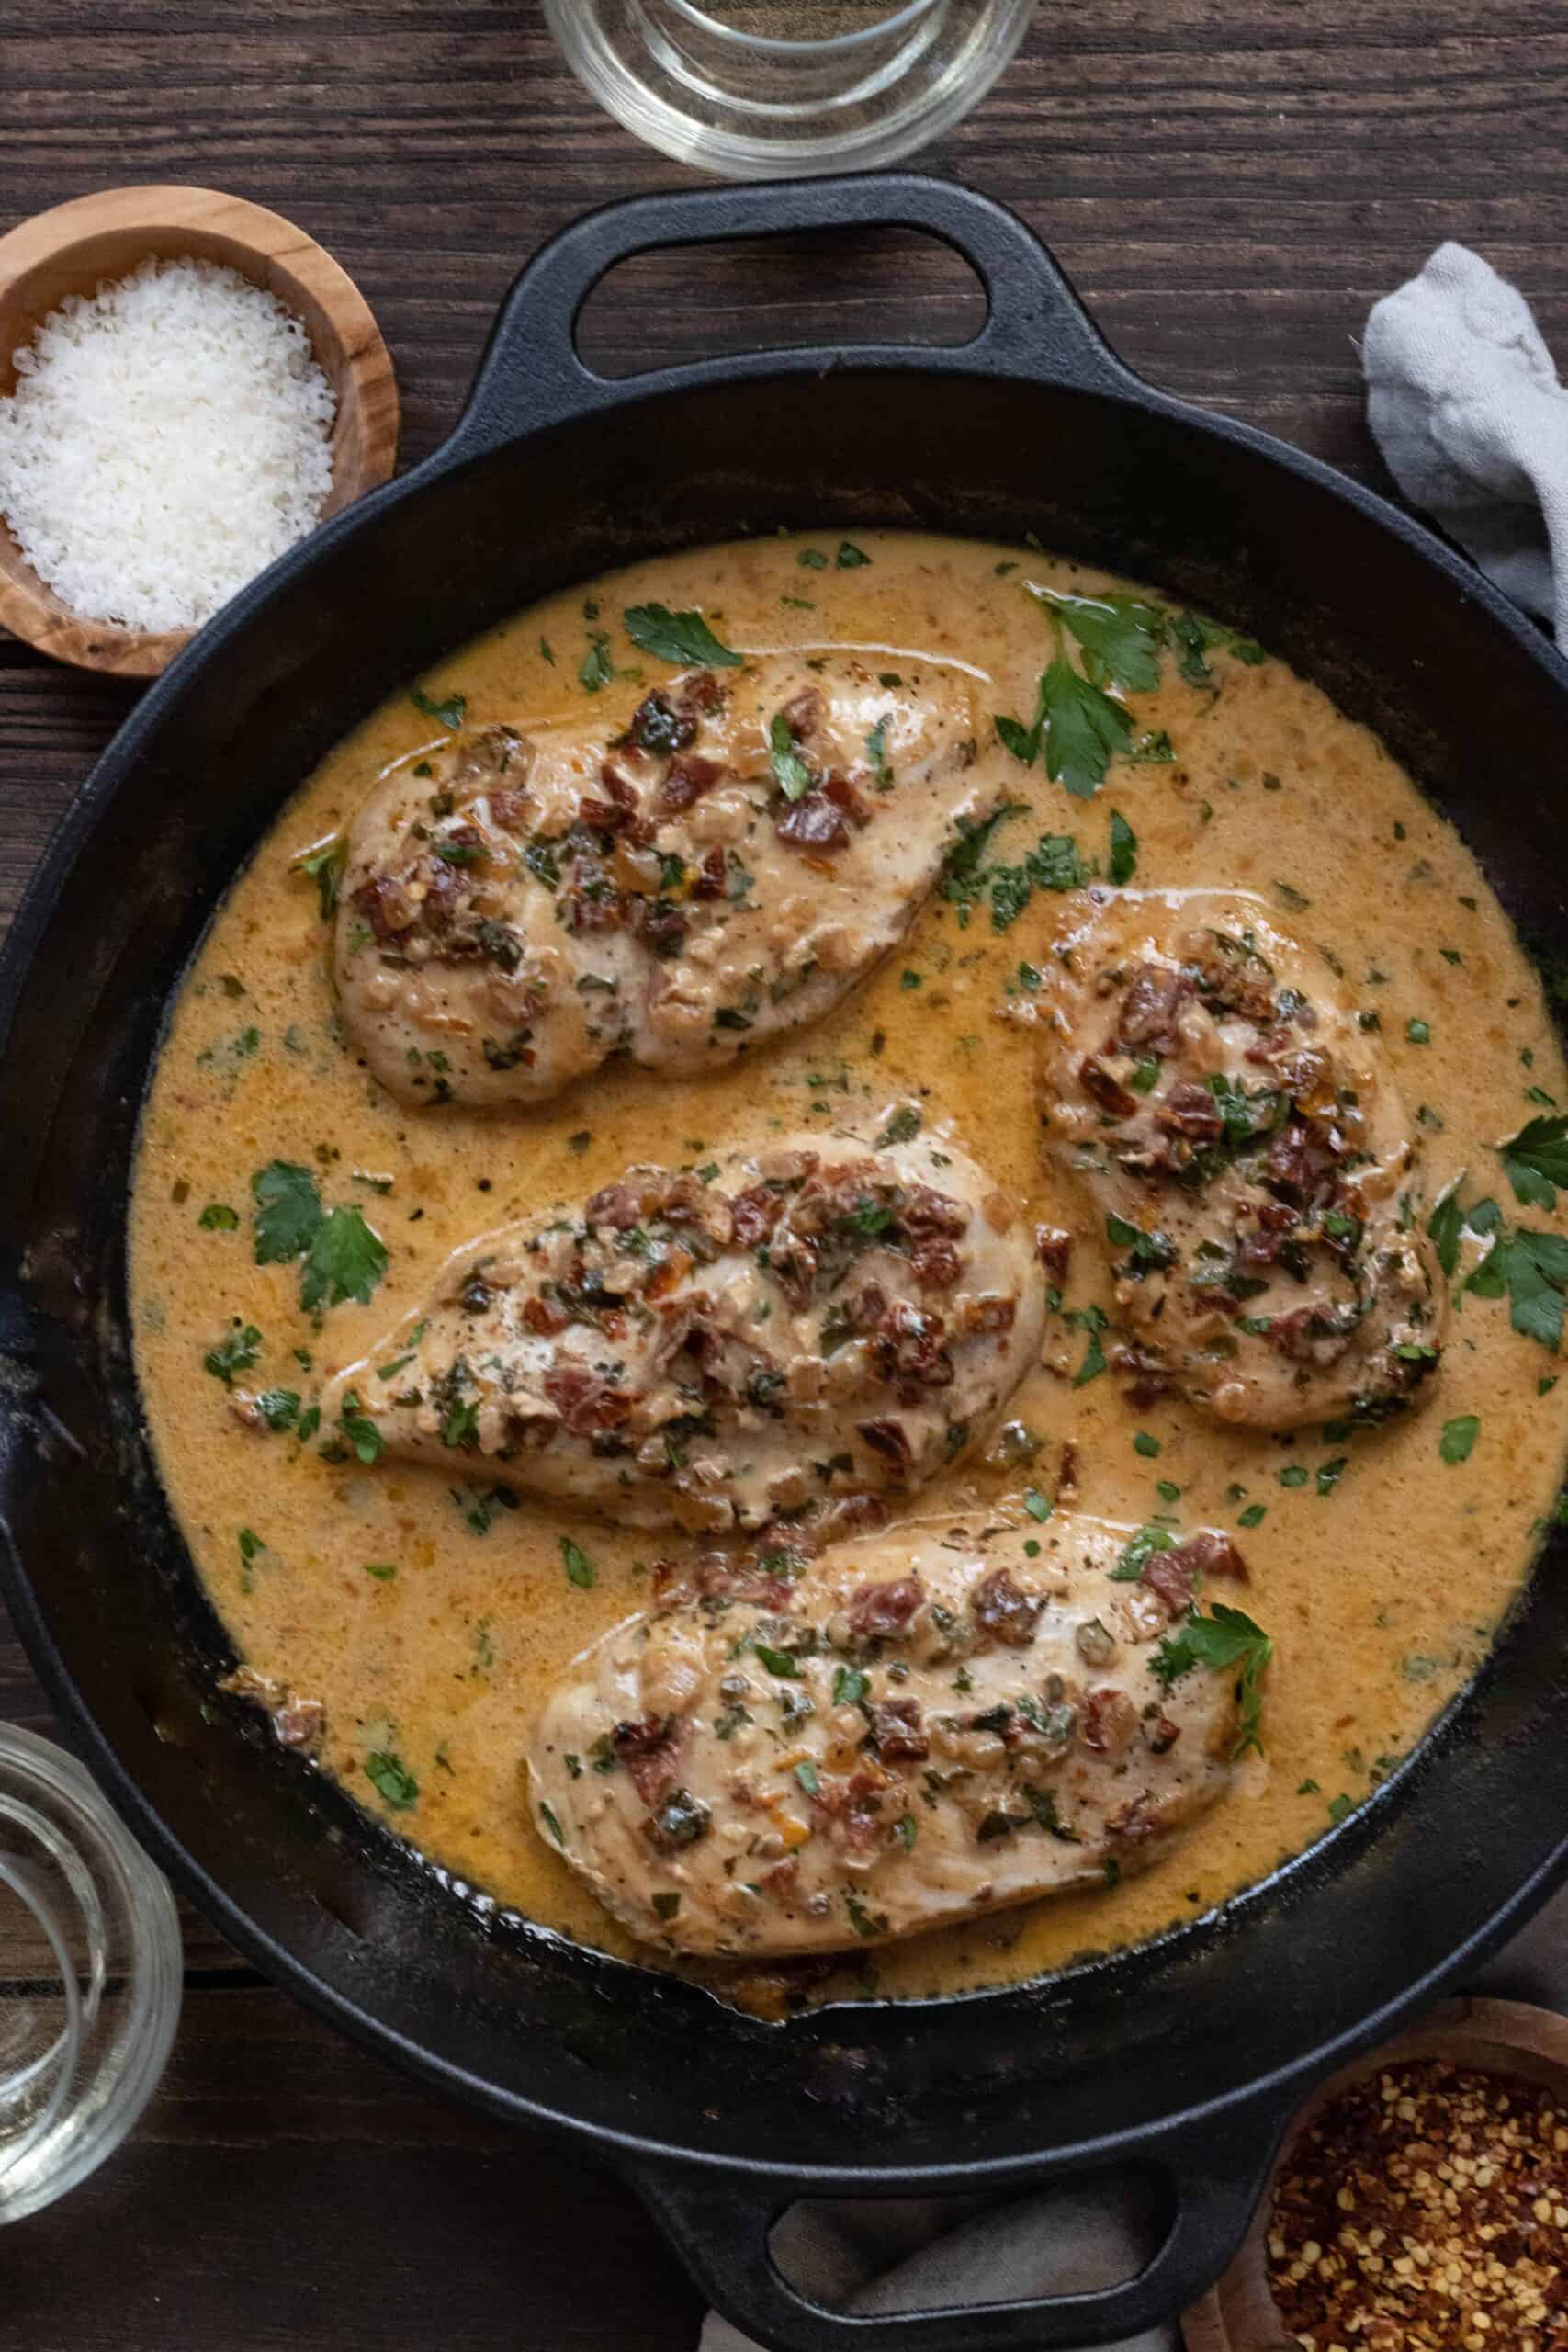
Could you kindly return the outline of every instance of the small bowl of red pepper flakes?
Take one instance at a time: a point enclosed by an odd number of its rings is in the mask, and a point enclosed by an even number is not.
[[[1568,2018],[1522,2004],[1473,1998],[1447,2005],[1416,2029],[1323,2085],[1288,2132],[1247,2243],[1224,2279],[1183,2321],[1188,2352],[1568,2352]]]

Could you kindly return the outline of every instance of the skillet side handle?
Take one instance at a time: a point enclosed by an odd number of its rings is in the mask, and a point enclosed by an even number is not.
[[[752,2188],[705,2167],[644,2162],[626,2167],[627,2177],[663,2228],[701,2290],[731,2323],[771,2352],[1065,2352],[1065,2348],[1113,2343],[1174,2319],[1200,2298],[1227,2268],[1246,2236],[1291,2109],[1272,2104],[1167,2141],[1152,2154],[1170,2174],[1178,2205],[1168,2236],[1145,2268],[1130,2280],[1094,2292],[928,2311],[857,2313],[828,2309],[792,2286],[774,2265],[768,2249],[771,2228],[795,2198],[788,2188]],[[953,2191],[976,2185],[954,2179]]]
[[[1090,390],[1128,390],[1138,383],[1102,340],[1054,258],[1014,212],[960,185],[913,174],[883,174],[713,188],[630,198],[591,213],[559,233],[522,270],[502,305],[457,426],[431,464],[440,471],[530,433],[653,390],[787,371],[810,374],[854,360],[940,372],[987,373]],[[834,229],[890,227],[921,231],[947,243],[970,264],[985,288],[989,313],[978,336],[958,349],[901,345],[745,353],[610,380],[586,367],[575,347],[577,318],[594,286],[617,264],[649,250]]]

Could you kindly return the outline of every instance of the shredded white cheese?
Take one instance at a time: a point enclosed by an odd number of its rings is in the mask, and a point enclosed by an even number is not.
[[[273,295],[230,268],[202,259],[147,260],[126,277],[62,303],[17,357],[17,391],[0,401],[0,507],[27,561],[76,614],[133,629],[173,630],[196,627],[318,521],[330,489],[334,394],[315,358],[304,325]]]

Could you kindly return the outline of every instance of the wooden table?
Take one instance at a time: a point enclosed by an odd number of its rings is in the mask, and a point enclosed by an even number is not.
[[[1547,335],[1568,359],[1568,18],[1561,1],[1296,0],[1100,0],[1086,8],[1043,0],[1035,31],[998,90],[927,163],[1006,199],[1053,243],[1122,354],[1158,381],[1374,475],[1359,408],[1355,342],[1369,305],[1450,234],[1475,244],[1527,289]],[[552,2147],[446,2107],[341,2041],[266,1985],[193,1916],[184,2020],[171,2073],[134,2142],[82,2192],[0,2238],[4,2340],[20,2352],[298,2352],[439,2346],[442,2352],[671,2352],[694,2344],[699,2303],[636,2203],[615,2180]],[[342,259],[378,311],[402,382],[405,461],[423,456],[447,429],[507,281],[543,238],[592,203],[684,177],[604,119],[562,70],[527,0],[283,0],[236,9],[209,0],[4,0],[0,11],[0,226],[83,191],[139,180],[191,180],[236,191],[288,213]],[[606,368],[811,336],[961,334],[977,313],[964,271],[932,249],[900,241],[892,252],[853,244],[804,276],[798,255],[769,249],[627,269],[586,322],[589,351]],[[127,690],[55,667],[0,641],[0,922],[10,914],[49,830],[132,700]],[[0,1618],[0,1714],[48,1730],[48,1708]]]

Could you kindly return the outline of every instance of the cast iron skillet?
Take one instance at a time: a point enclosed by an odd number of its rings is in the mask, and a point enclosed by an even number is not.
[[[1024,1987],[921,2005],[841,2007],[769,2029],[684,1985],[569,1948],[444,1877],[275,1744],[256,1712],[214,1693],[232,1653],[194,1579],[139,1425],[127,1319],[122,1216],[137,1116],[164,1007],[225,886],[311,763],[400,681],[525,602],[635,555],[753,530],[889,524],[1023,537],[1117,567],[1246,627],[1376,728],[1470,840],[1528,940],[1567,939],[1557,860],[1568,672],[1504,601],[1413,523],[1303,455],[1148,389],[1109,353],[1048,256],[1010,215],[962,188],[902,175],[649,198],[587,219],[540,254],[508,297],[457,432],[425,466],[333,522],[232,603],[141,703],[68,814],[10,934],[0,976],[6,1103],[0,1159],[0,1486],[7,1596],[37,1669],[107,1791],[175,1880],[245,1954],[343,2028],[461,2098],[570,2135],[637,2185],[711,2298],[753,2334],[791,2352],[1030,2352],[1134,2332],[1204,2289],[1238,2245],[1283,2120],[1313,2080],[1466,1972],[1540,1902],[1568,1865],[1568,1532],[1553,1529],[1539,1572],[1484,1669],[1414,1758],[1315,1849],[1226,1907],[1151,1944]],[[914,225],[954,245],[985,281],[988,323],[966,348],[754,353],[612,385],[574,356],[575,314],[604,271],[640,249],[848,223]],[[795,2196],[997,2190],[1131,2162],[1158,2178],[1169,2228],[1147,2269],[1113,2291],[976,2311],[846,2319],[802,2300],[769,2262],[769,2223]],[[1335,1674],[1308,1654],[1291,1671]]]

